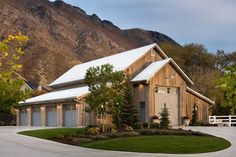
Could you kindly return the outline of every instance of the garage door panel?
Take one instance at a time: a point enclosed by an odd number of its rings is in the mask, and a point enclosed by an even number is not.
[[[41,124],[41,118],[40,111],[40,107],[33,107],[32,110],[32,125],[35,126],[40,126]]]
[[[68,105],[64,105],[64,126],[67,127],[75,127],[76,125],[76,113],[75,106],[74,104],[70,104]]]
[[[57,114],[56,105],[52,106],[47,106],[46,111],[47,109],[47,126],[53,127],[57,126]]]
[[[27,126],[27,110],[25,109],[21,109],[20,112],[20,125],[23,126]]]

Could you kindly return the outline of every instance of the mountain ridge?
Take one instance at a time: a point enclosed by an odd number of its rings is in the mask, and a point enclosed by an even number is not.
[[[26,54],[23,58],[23,62],[24,68],[21,74],[28,80],[43,84],[48,84],[58,77],[74,65],[113,54],[153,43],[169,42],[175,44],[179,44],[169,37],[161,33],[153,31],[149,31],[137,28],[123,30],[121,29],[110,21],[102,20],[95,14],[87,15],[85,11],[78,7],[72,6],[62,1],[51,2],[47,0],[21,0],[20,2],[17,0],[2,0],[0,3],[0,23],[2,23],[0,34],[5,37],[10,34],[15,34],[19,32],[29,36],[30,40],[24,48]]]

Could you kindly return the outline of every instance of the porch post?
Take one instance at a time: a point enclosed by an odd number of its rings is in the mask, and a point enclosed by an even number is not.
[[[31,126],[32,124],[32,107],[30,106],[28,107],[27,108],[27,126]]]
[[[58,104],[57,107],[57,125],[58,127],[62,127],[63,125],[63,105],[62,104]]]
[[[46,117],[45,110],[45,106],[44,105],[40,107],[41,123],[41,127],[45,127],[46,125]]]
[[[76,104],[76,116],[75,114],[76,118],[76,127],[79,127],[80,125],[80,108],[81,104],[77,103]]]

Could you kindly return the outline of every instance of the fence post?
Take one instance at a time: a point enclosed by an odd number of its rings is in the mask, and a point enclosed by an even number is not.
[[[229,115],[229,127],[231,127],[231,115]]]

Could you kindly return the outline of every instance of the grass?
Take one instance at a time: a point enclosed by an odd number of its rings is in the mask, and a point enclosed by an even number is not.
[[[153,153],[161,153],[180,154],[184,154],[201,153],[218,151],[227,148],[231,145],[228,141],[222,138],[211,136],[182,135],[155,135],[145,136],[141,136],[129,137],[113,138],[104,140],[96,140],[91,142],[78,144],[83,147],[98,149],[120,151],[138,152]],[[67,140],[65,136],[75,137],[79,135],[85,135],[85,128],[56,128],[54,129],[44,129],[28,131],[19,132],[19,134],[31,136],[49,140],[55,140],[62,137],[63,140],[57,142],[62,142]]]
[[[137,152],[154,153],[159,153],[182,154],[186,154],[199,153],[219,151],[228,147],[231,145],[228,141],[222,138],[215,137],[211,136],[185,136],[163,135],[157,135],[155,136],[148,136],[128,137],[105,140],[92,142],[90,143],[82,144],[83,147],[85,147],[97,149],[109,150],[122,151]]]
[[[84,134],[85,130],[84,128],[57,128],[53,129],[45,129],[35,130],[19,132],[18,134],[26,135],[29,136],[36,137],[44,139],[51,139],[56,138],[61,136],[77,134]]]

